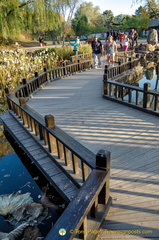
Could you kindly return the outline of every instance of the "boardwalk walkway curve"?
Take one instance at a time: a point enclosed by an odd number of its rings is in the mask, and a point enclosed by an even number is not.
[[[37,92],[39,88],[51,81],[53,81],[71,74],[74,74],[82,70],[84,71],[91,67],[91,59],[87,59],[84,61],[79,61],[76,63],[47,71],[39,75],[35,72],[35,77],[27,82],[23,79],[23,85],[12,91],[6,88],[7,99],[9,110],[2,115],[1,117],[4,127],[5,136],[9,136],[9,142],[13,141],[18,148],[16,150],[26,154],[31,161],[34,162],[39,169],[47,179],[57,190],[69,205],[68,204],[67,209],[58,220],[47,235],[45,239],[59,239],[59,227],[66,225],[66,233],[65,237],[62,236],[63,240],[71,239],[76,235],[76,231],[70,232],[73,229],[79,230],[84,239],[95,239],[95,234],[87,231],[88,228],[91,229],[92,224],[94,229],[98,230],[102,221],[108,212],[112,200],[109,194],[110,162],[110,153],[102,150],[102,156],[97,159],[95,154],[90,151],[55,125],[54,117],[51,115],[46,115],[44,118],[26,105],[27,99]],[[72,216],[72,207],[76,213]]]
[[[29,100],[28,105],[42,115],[52,114],[55,118],[56,124],[74,138],[96,154],[99,149],[105,149],[111,152],[111,167],[110,192],[113,199],[113,203],[99,233],[96,239],[131,239],[135,240],[140,239],[159,239],[159,158],[159,124],[158,117],[112,102],[102,98],[103,78],[103,73],[104,69],[93,69],[48,84],[39,92]]]

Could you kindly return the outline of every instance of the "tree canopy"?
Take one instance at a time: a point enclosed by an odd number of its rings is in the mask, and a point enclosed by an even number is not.
[[[94,6],[92,2],[82,2],[79,6],[80,0],[0,0],[0,40],[6,40],[10,38],[14,40],[19,40],[15,38],[20,34],[24,32],[35,35],[41,34],[50,36],[53,40],[57,36],[61,36],[65,37],[70,36],[74,34],[79,35],[83,35],[87,36],[91,33],[104,32],[109,30],[113,27],[114,23],[121,24],[122,27],[129,28],[133,25],[140,29],[148,29],[149,25],[148,19],[152,19],[159,18],[159,4],[158,0],[133,0],[135,5],[136,2],[140,2],[143,4],[136,10],[135,15],[131,16],[122,15],[114,16],[111,10],[105,10],[101,14],[99,6]]]
[[[145,16],[144,17],[136,16],[126,16],[123,20],[121,25],[120,26],[121,29],[123,29],[127,30],[131,28],[135,28],[136,29],[140,32],[149,28],[150,26],[150,21],[149,17]]]
[[[66,31],[66,26],[70,24],[74,11],[79,0],[0,0],[0,26],[1,38],[5,39],[10,38],[14,38],[20,33],[24,31],[30,33],[39,33],[39,34],[50,31],[63,33],[63,35]],[[67,14],[67,19],[65,18]]]

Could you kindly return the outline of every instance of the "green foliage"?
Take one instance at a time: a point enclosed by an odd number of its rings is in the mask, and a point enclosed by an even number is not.
[[[86,16],[84,15],[80,15],[82,16],[78,19],[74,19],[72,22],[72,26],[76,35],[80,36],[83,35],[88,36],[92,31],[91,26],[88,22],[88,20]]]
[[[112,11],[110,10],[105,10],[103,13],[103,22],[107,30],[112,28],[113,24],[114,22],[115,24],[115,19]]]
[[[140,32],[149,28],[150,26],[150,21],[149,17],[145,16],[144,17],[134,16],[127,16],[127,17],[123,19],[122,24],[120,26],[121,29],[125,29],[126,30],[131,28],[135,28],[136,29]]]
[[[148,18],[149,17],[151,19],[155,19],[159,18],[159,1],[157,0],[142,0],[144,1],[140,1],[141,2],[145,3],[137,9],[135,13],[138,16],[146,16],[146,14]],[[137,2],[139,2],[138,0],[134,1]]]
[[[94,7],[93,8],[93,4],[90,2],[83,2],[79,7],[76,12],[75,15],[74,19],[72,21],[72,27],[76,35],[82,36],[83,35],[87,37],[88,35],[92,33],[97,26],[99,27],[101,23],[99,20],[99,16],[101,15],[99,11],[99,7],[98,6]]]
[[[62,0],[58,1],[54,0],[4,0],[0,2],[0,34],[1,32],[0,38],[6,39],[10,38],[15,39],[17,35],[25,31],[25,32],[33,34],[37,33],[40,34],[47,32],[51,33],[53,37],[54,36],[60,35],[63,30],[63,26],[68,26],[68,22],[65,19],[62,9],[71,9],[73,15],[73,12],[78,0],[68,0],[70,1]],[[66,28],[65,31],[66,33]]]

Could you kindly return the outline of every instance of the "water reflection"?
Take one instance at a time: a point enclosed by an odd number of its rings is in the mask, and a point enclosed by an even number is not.
[[[149,89],[153,90],[157,90],[155,91],[159,90],[158,82],[159,78],[159,64],[158,64],[154,62],[147,62],[145,67],[145,63],[144,65],[145,69],[143,73],[142,80],[141,78],[138,82],[139,84],[140,85],[138,86],[143,88],[144,83],[150,83],[151,88]]]

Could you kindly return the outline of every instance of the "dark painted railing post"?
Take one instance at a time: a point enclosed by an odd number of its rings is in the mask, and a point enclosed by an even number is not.
[[[54,116],[53,117],[50,113],[50,115],[46,115],[45,117],[45,121],[46,127],[50,128],[54,128],[55,127],[55,123]]]
[[[66,66],[66,62],[63,62],[63,73],[65,77],[67,75]]]
[[[130,64],[130,70],[132,67],[132,60],[130,56],[129,60]]]
[[[48,81],[47,73],[47,69],[48,68],[44,67],[45,77],[45,81]]]
[[[27,125],[27,117],[26,113],[22,110],[20,114],[19,112],[19,117],[21,117],[23,121],[23,125]],[[21,107],[25,107],[26,105],[26,98],[22,97],[20,98],[19,99],[19,103]]]
[[[52,137],[49,133],[50,132],[46,131],[44,133],[44,140],[46,145],[48,145],[49,149],[50,152],[52,153],[54,151],[55,147],[55,143]],[[45,126],[50,129],[56,128],[55,127],[55,122],[54,115],[53,117],[50,113],[50,115],[46,115],[45,118]]]
[[[120,61],[118,62],[119,68],[119,73],[120,75],[122,71],[121,68],[121,62]]]
[[[108,65],[105,65],[105,70],[104,71],[106,75],[108,72]]]
[[[11,103],[8,97],[7,96],[7,100],[8,108],[11,109],[12,109],[11,104]],[[6,95],[10,95],[10,91],[8,87],[6,88],[5,89],[5,93]]]
[[[38,72],[35,72],[34,75],[36,77],[38,77]]]
[[[107,171],[109,175],[108,179],[104,185],[104,186],[101,191],[98,198],[98,202],[102,204],[107,204],[109,197],[109,186],[110,170],[110,157],[111,153],[109,151],[103,150],[101,148],[101,151],[100,149],[96,155],[96,169],[100,170]]]
[[[150,94],[146,93],[150,90],[150,83],[145,83],[144,86],[143,101],[143,108],[146,108],[150,106]]]
[[[78,70],[80,73],[81,70],[80,59],[76,60],[78,61]]]
[[[22,98],[19,98],[19,102],[20,106],[25,107],[26,105],[26,99],[24,97],[20,97]]]
[[[34,75],[36,79],[37,77],[36,83],[38,89],[40,86],[40,84],[38,76],[38,72],[35,72]]]
[[[105,65],[104,74],[104,80],[108,80],[108,65]]]
[[[103,93],[104,95],[108,95],[108,84],[107,80],[104,80],[103,83]]]
[[[26,85],[24,88],[24,93],[23,91],[24,97],[28,97],[29,95],[28,91],[28,87]],[[27,84],[26,78],[23,78],[22,80],[22,84],[25,85]]]

